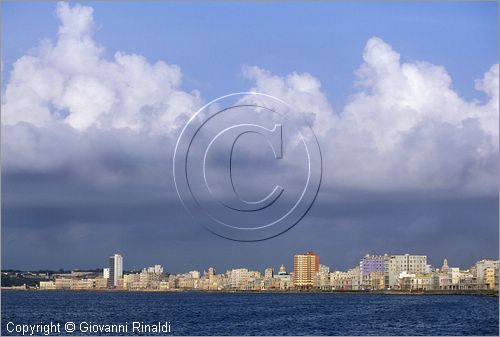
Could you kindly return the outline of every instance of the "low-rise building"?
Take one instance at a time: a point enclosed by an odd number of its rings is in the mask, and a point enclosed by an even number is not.
[[[129,274],[125,274],[123,277],[123,288],[127,290],[136,290],[141,288],[141,283],[140,274],[138,273],[133,273]]]
[[[499,289],[498,285],[499,269],[499,261],[490,259],[484,259],[477,262],[474,267],[477,284],[479,289]]]
[[[398,278],[398,287],[400,290],[407,291],[411,291],[412,289],[413,279],[414,279],[416,275],[415,274],[411,274],[405,271],[401,273],[400,274]]]
[[[40,281],[39,285],[39,289],[42,290],[55,290],[56,288],[55,282],[53,281]]]
[[[73,280],[71,287],[72,290],[87,290],[94,289],[95,287],[96,282],[94,278],[90,279],[85,279]]]
[[[411,280],[411,290],[422,291],[433,290],[434,288],[434,277],[433,273],[417,273]]]
[[[288,274],[284,265],[285,264],[281,264],[278,274],[274,277],[278,279],[278,288],[281,290],[287,290],[293,287],[293,279],[292,275]]]
[[[55,282],[55,285],[56,289],[61,290],[68,290],[72,289],[72,285],[74,281],[74,279],[70,278],[56,278],[54,282]]]
[[[330,273],[329,277],[330,283],[330,288],[333,290],[350,290],[349,283],[349,276],[348,272],[336,271]]]
[[[386,287],[386,273],[384,272],[372,272],[368,274],[368,289],[373,290],[384,290]]]

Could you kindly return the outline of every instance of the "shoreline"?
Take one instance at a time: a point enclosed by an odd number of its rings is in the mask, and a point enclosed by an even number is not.
[[[135,289],[131,290],[121,289],[37,289],[23,289],[6,287],[2,287],[0,291],[6,291],[61,292],[94,292],[121,293],[125,292],[138,293],[142,292],[159,293],[189,293],[232,294],[344,294],[367,295],[408,295],[412,296],[423,295],[463,295],[480,296],[499,297],[499,290],[434,290],[420,291],[376,290],[372,291],[358,290],[270,290],[208,290],[186,289],[159,290],[149,289]]]

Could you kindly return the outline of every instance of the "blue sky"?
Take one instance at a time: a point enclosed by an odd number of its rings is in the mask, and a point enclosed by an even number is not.
[[[455,90],[466,99],[484,99],[483,94],[474,90],[474,80],[480,77],[498,58],[498,2],[470,3],[374,3],[312,3],[218,3],[214,4],[163,2],[136,3],[132,2],[84,2],[94,8],[94,18],[99,28],[94,39],[105,47],[109,57],[118,50],[145,55],[151,63],[160,60],[180,66],[185,76],[183,85],[186,90],[199,89],[207,100],[232,92],[248,89],[250,84],[241,74],[242,65],[257,65],[278,75],[283,75],[293,72],[308,72],[319,79],[333,106],[338,110],[353,91],[354,71],[362,62],[362,52],[367,40],[374,35],[382,38],[401,54],[403,62],[421,60],[444,66],[452,77]],[[4,78],[5,83],[11,64],[43,38],[55,36],[58,24],[54,12],[54,3],[8,2],[3,2],[2,56],[6,72]]]
[[[429,254],[429,262],[438,267],[446,256],[452,266],[468,267],[481,258],[498,258],[498,3],[468,3],[251,3],[97,2],[71,3],[2,1],[2,234],[2,268],[96,268],[106,263],[106,256],[121,251],[127,268],[163,263],[170,273],[215,266],[219,271],[240,266],[261,269],[283,263],[290,269],[293,254],[314,249],[321,257],[321,261],[335,269],[353,267],[364,254]],[[172,160],[176,141],[186,121],[204,104],[220,96],[250,89],[282,99],[309,116],[323,155],[323,180],[317,199],[307,216],[293,229],[273,239],[250,244],[229,241],[207,232],[183,210],[172,180]],[[265,193],[278,175],[284,185],[295,186],[300,163],[283,173],[255,140],[247,139],[238,148],[242,195],[257,196]],[[44,37],[54,43],[37,49]],[[225,169],[218,159],[214,169]],[[106,49],[103,56],[96,44]]]

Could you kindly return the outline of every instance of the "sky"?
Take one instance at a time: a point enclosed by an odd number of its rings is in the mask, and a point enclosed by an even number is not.
[[[356,265],[364,254],[427,254],[432,265],[439,267],[446,256],[452,266],[468,267],[481,258],[498,258],[498,3],[351,3],[227,3],[109,2],[61,3],[2,2],[2,268],[30,269],[89,268],[105,267],[107,256],[119,251],[124,257],[125,270],[161,263],[168,272],[245,267],[260,269],[284,263],[290,270],[294,254],[314,249],[331,269],[345,269]],[[323,182],[313,207],[301,222],[279,237],[259,242],[234,242],[214,235],[195,222],[183,208],[173,184],[172,161],[176,141],[187,120],[203,105],[220,96],[240,91],[256,91],[275,96],[312,115],[312,125],[323,155]],[[242,193],[255,198],[279,175],[284,185],[298,183],[292,172],[300,169],[300,163],[289,163],[283,175],[266,153],[252,152],[259,140],[250,137],[240,143],[239,171]]]

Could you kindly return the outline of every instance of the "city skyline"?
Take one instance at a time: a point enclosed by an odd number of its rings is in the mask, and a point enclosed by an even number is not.
[[[7,278],[12,286],[7,286],[3,289],[77,290],[101,290],[110,289],[139,291],[204,290],[212,291],[253,290],[307,291],[311,290],[352,291],[464,291],[499,290],[499,260],[481,259],[466,269],[450,265],[446,257],[439,268],[428,264],[426,255],[398,254],[371,255],[367,254],[359,259],[359,264],[344,271],[332,268],[322,263],[319,255],[312,251],[293,255],[294,264],[292,270],[287,270],[283,263],[279,268],[267,267],[263,272],[242,266],[222,271],[211,266],[201,271],[194,269],[180,273],[167,272],[161,264],[142,268],[140,271],[123,271],[123,257],[116,253],[109,257],[109,267],[91,271],[77,270],[55,273],[44,272],[21,274],[25,281],[35,276],[41,281],[36,285],[16,285],[19,281],[12,281],[12,277],[17,278],[19,274],[2,270],[2,279]]]
[[[429,255],[431,264],[439,264],[445,257],[464,268],[485,257],[498,258],[499,239],[498,194],[498,3],[436,4],[325,4],[292,3],[284,5],[257,3],[207,5],[163,2],[117,4],[94,2],[31,3],[2,1],[3,24],[2,29],[2,269],[91,268],[102,265],[102,257],[118,250],[126,256],[125,269],[159,262],[176,272],[188,265],[201,270],[214,261],[220,269],[238,265],[264,269],[263,260],[291,268],[290,252],[316,251],[330,266],[344,270],[368,252]],[[226,94],[255,90],[284,100],[306,114],[320,146],[323,160],[321,186],[312,208],[296,226],[274,239],[250,243],[233,242],[211,234],[185,212],[175,190],[172,164],[176,142],[187,121],[203,105]],[[246,200],[260,200],[279,183],[287,192],[300,182],[296,174],[302,162],[281,165],[261,138],[242,137],[235,149],[235,187]],[[214,179],[225,178],[226,167],[213,160]],[[258,218],[252,225],[262,225]]]

